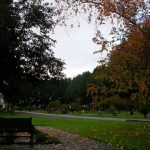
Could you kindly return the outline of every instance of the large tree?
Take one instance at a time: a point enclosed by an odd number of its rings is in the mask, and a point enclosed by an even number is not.
[[[131,99],[135,99],[140,96],[141,98],[141,96],[145,98],[145,100],[148,100],[150,95],[149,90],[150,92],[150,61],[149,63],[150,57],[150,39],[148,35],[150,34],[150,20],[147,20],[143,23],[142,28],[143,33],[139,31],[133,32],[129,35],[127,40],[124,41],[119,45],[115,47],[114,48],[109,57],[109,62],[108,64],[110,76],[111,80],[115,81],[117,90],[121,92],[128,93]]]
[[[35,84],[40,80],[44,80],[54,78],[58,79],[63,77],[62,71],[64,63],[59,59],[54,57],[54,53],[51,46],[54,46],[55,42],[50,36],[55,26],[55,23],[52,18],[56,15],[53,7],[47,3],[43,3],[42,0],[20,0],[16,1],[10,0],[1,0],[0,3],[0,90],[4,95],[7,102],[14,102],[15,96],[17,91],[16,84],[16,80],[22,81],[23,80],[27,80]]]
[[[101,66],[97,68],[97,71],[93,74],[95,74],[95,78],[100,82],[95,83],[89,87],[89,91],[93,97],[94,96],[95,96],[98,92],[99,96],[98,98],[106,96],[118,95],[122,98],[124,98],[128,99],[129,104],[130,108],[130,112],[133,113],[133,107],[134,101],[136,104],[138,100],[143,101],[147,101],[147,104],[148,103],[150,96],[150,61],[149,63],[150,57],[150,39],[148,35],[150,34],[150,20],[145,20],[143,24],[141,26],[142,32],[140,31],[135,31],[133,32],[117,46],[114,47],[109,56],[108,62]],[[109,81],[110,85],[103,81]]]

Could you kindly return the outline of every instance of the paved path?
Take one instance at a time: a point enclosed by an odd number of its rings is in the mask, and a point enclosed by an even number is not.
[[[114,118],[110,118],[100,117],[84,116],[77,116],[66,114],[49,114],[36,112],[22,111],[16,111],[19,113],[28,114],[34,116],[44,117],[49,118],[66,118],[70,119],[68,118],[81,119],[89,119],[100,120],[115,121],[121,121],[125,122],[126,121],[141,122],[149,122],[150,124],[150,120],[148,119],[130,119]]]
[[[28,114],[34,116],[44,117],[51,118],[67,118],[82,119],[90,119],[94,120],[92,119],[97,120],[102,120],[117,121],[125,121],[128,119],[114,118],[107,118],[99,117],[85,116],[77,116],[66,114],[52,114],[42,113],[36,112],[22,111],[16,111],[19,113]]]

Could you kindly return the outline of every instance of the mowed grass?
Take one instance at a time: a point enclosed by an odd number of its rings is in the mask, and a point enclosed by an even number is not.
[[[127,149],[140,150],[149,150],[150,148],[150,123],[127,122],[104,121],[97,120],[79,119],[62,119],[46,118],[36,117],[32,116],[34,125],[43,126],[47,126],[61,129],[62,130],[67,131],[78,134],[85,137],[89,137],[89,138],[104,142],[105,143],[110,143],[115,146],[123,147]],[[27,115],[2,115],[1,113],[0,117],[30,117]]]
[[[150,112],[147,116],[147,118],[144,118],[144,115],[138,112],[134,112],[134,114],[132,115],[128,114],[130,113],[126,111],[123,111],[119,112],[115,115],[112,114],[107,112],[98,113],[96,112],[97,113],[91,112],[76,112],[70,113],[71,115],[82,116],[88,116],[101,117],[118,118],[133,119],[150,119]]]
[[[131,118],[135,119],[150,119],[150,113],[146,115],[148,116],[145,118],[144,117],[144,115],[138,112],[134,112],[134,114],[132,115],[128,114],[130,113],[126,111],[120,111],[122,112],[118,112],[117,115],[113,115],[109,113],[99,114],[97,115],[100,117],[113,117],[120,118],[133,119]]]
[[[69,115],[80,116],[89,116],[98,117],[113,118],[117,118],[132,119],[150,119],[150,113],[148,113],[146,118],[144,118],[144,115],[136,111],[133,115],[130,115],[128,111],[121,111],[116,113],[118,114],[114,115],[112,113],[106,112],[96,112],[84,111],[86,112],[82,111],[77,111],[79,112],[70,112]],[[50,113],[47,111],[36,111],[34,112],[45,113]],[[57,112],[56,114],[62,114],[61,112]]]

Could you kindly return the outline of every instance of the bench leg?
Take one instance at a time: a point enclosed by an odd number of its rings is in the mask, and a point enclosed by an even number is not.
[[[30,146],[33,147],[33,134],[31,134],[30,139]]]

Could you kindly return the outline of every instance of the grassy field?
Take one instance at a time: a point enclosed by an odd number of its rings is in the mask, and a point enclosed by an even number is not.
[[[143,114],[142,114],[138,112],[134,112],[133,116],[132,114],[131,116],[128,111],[121,111],[116,113],[118,114],[114,115],[112,114],[107,112],[103,112],[101,113],[97,112],[93,112],[87,111],[89,112],[78,111],[80,112],[72,112],[68,113],[71,115],[80,116],[89,116],[98,117],[102,117],[117,118],[132,119],[145,119]],[[36,112],[45,113],[49,113],[46,111],[34,111]],[[150,113],[148,114],[146,119],[150,119]],[[57,112],[58,114],[62,114],[63,113]]]
[[[126,149],[139,150],[149,150],[150,148],[150,123],[143,123],[127,122],[123,122],[103,121],[94,120],[80,119],[57,119],[47,118],[33,117],[33,122],[35,125],[44,126],[48,126],[58,128],[67,131],[79,134],[79,135],[107,143],[110,143],[115,146],[125,147]],[[0,117],[28,117],[30,116],[20,115],[12,115],[0,114]]]
[[[101,113],[94,112],[96,113],[92,112],[74,112],[70,114],[75,115],[79,116],[77,115],[82,116],[80,115],[87,116],[91,116],[102,117],[119,118],[132,119],[130,118],[137,119],[145,119],[143,114],[142,114],[138,112],[136,112],[132,115],[128,114],[130,113],[126,111],[122,111],[120,112],[119,112],[115,115],[114,115],[110,113],[105,112]],[[150,119],[150,113],[148,114],[146,119]]]

